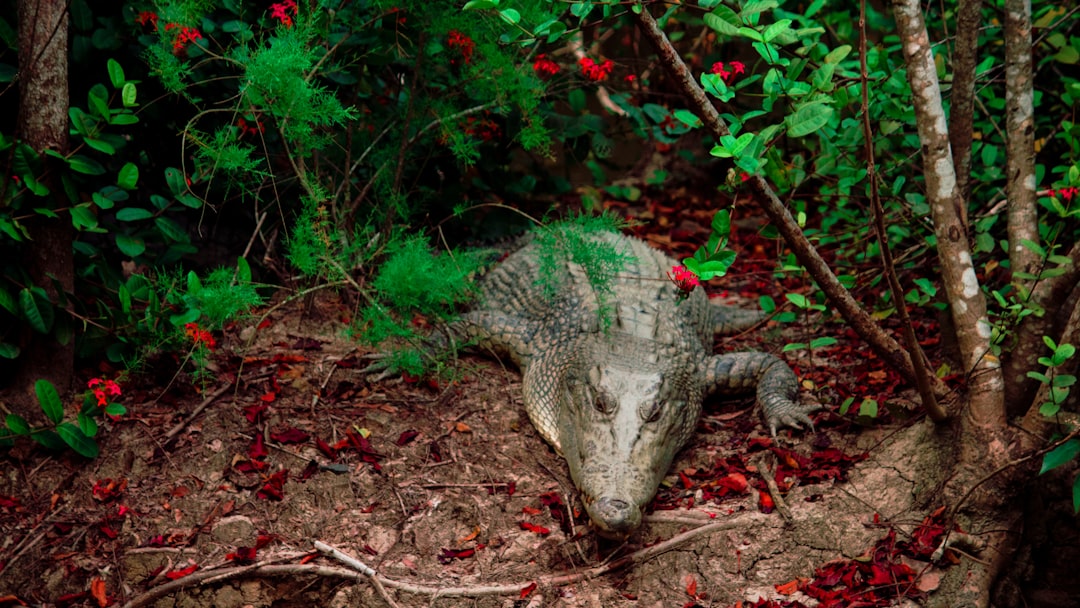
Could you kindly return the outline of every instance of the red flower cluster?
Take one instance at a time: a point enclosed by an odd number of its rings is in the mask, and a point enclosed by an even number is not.
[[[271,13],[271,17],[278,19],[284,25],[291,28],[294,22],[292,17],[288,13],[297,14],[297,6],[295,0],[285,0],[280,3],[271,4],[270,9]]]
[[[173,52],[177,53],[184,50],[187,44],[203,38],[201,34],[197,29],[180,25],[176,23],[170,23],[165,26],[165,30],[179,29],[180,30],[173,41]]]
[[[594,81],[602,81],[607,79],[613,68],[613,62],[610,60],[606,60],[600,63],[595,62],[592,58],[584,57],[579,62],[582,73],[587,79]]]
[[[541,78],[545,80],[557,73],[560,69],[559,65],[550,59],[547,59],[545,54],[539,54],[533,65],[534,72]]]
[[[257,135],[265,131],[263,121],[259,120],[254,122],[253,124],[249,124],[244,118],[239,118],[236,123],[241,135]]]
[[[726,84],[730,85],[734,80],[737,75],[745,73],[745,66],[742,62],[736,61],[732,61],[727,64],[730,68],[730,71],[725,69],[723,62],[714,63],[711,69],[711,73],[719,75]]]
[[[464,129],[465,134],[476,137],[484,141],[491,141],[497,139],[500,135],[500,129],[498,124],[494,121],[488,118],[480,118],[471,116],[466,119],[466,125]]]
[[[197,346],[204,345],[211,350],[215,349],[216,345],[215,340],[210,331],[201,329],[196,323],[187,323],[185,326],[185,334],[192,339],[193,343]]]
[[[1070,187],[1062,188],[1057,190],[1051,189],[1047,191],[1047,195],[1051,197],[1057,196],[1063,199],[1067,203],[1071,203],[1072,199],[1080,192],[1080,188],[1075,187]]]
[[[457,49],[461,56],[465,64],[469,64],[473,53],[475,49],[475,42],[466,35],[457,30],[451,30],[448,34],[448,45],[450,48]],[[451,65],[456,65],[456,60],[451,60]]]
[[[154,29],[157,30],[158,17],[156,14],[150,11],[142,11],[136,19],[136,22],[145,27],[147,23],[152,24]]]
[[[674,265],[671,272],[667,273],[669,278],[682,292],[686,293],[690,292],[701,283],[696,275],[681,265]]]
[[[111,397],[115,397],[121,395],[121,390],[118,384],[112,380],[101,378],[94,378],[89,381],[87,385],[92,391],[97,401],[98,407],[104,407],[108,405]]]

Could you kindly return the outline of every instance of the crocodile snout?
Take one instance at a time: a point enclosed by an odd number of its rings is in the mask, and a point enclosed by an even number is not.
[[[618,540],[625,539],[641,522],[641,512],[637,507],[622,499],[610,497],[600,497],[592,506],[590,517],[596,526],[599,534],[605,537]]]

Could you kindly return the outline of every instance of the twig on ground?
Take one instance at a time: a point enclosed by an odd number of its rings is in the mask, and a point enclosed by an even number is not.
[[[183,421],[179,423],[165,435],[164,439],[163,446],[167,445],[213,402],[230,390],[234,385],[238,385],[241,382],[250,384],[252,382],[272,375],[274,371],[267,371],[248,378],[239,378],[234,382],[230,382],[224,385],[203,400]]]
[[[550,587],[574,584],[595,578],[623,568],[650,560],[696,538],[718,531],[738,527],[739,521],[726,520],[707,524],[679,534],[667,540],[645,548],[603,565],[570,574],[544,576],[520,583],[445,587],[405,582],[387,578],[362,562],[349,557],[350,569],[310,564],[273,564],[274,560],[262,562],[249,566],[218,568],[197,572],[154,588],[128,601],[122,608],[140,608],[164,596],[185,588],[249,576],[265,576],[269,577],[309,575],[356,580],[371,580],[373,585],[377,582],[384,588],[392,588],[410,593],[439,597],[476,597],[496,595],[519,595],[521,591],[534,583],[539,587]],[[317,540],[315,546],[332,557],[347,555]]]
[[[768,488],[777,511],[784,519],[786,523],[791,523],[793,520],[792,512],[784,500],[778,485],[775,479],[775,468],[773,459],[769,459],[762,453],[751,461],[756,463],[760,473]]]

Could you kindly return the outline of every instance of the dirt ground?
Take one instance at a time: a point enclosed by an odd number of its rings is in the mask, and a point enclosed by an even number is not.
[[[223,336],[217,367],[219,373],[198,393],[186,376],[177,377],[166,389],[136,389],[126,394],[134,417],[110,426],[103,440],[101,457],[91,462],[22,445],[9,452],[0,494],[14,501],[0,512],[4,540],[0,592],[32,605],[100,605],[98,598],[128,606],[375,606],[389,603],[368,581],[343,578],[348,565],[314,551],[317,540],[356,558],[385,577],[384,592],[398,606],[726,606],[768,598],[788,602],[808,599],[790,586],[832,560],[859,557],[885,534],[874,514],[915,525],[923,516],[906,513],[916,472],[898,473],[887,442],[856,468],[850,482],[795,483],[778,497],[785,508],[762,512],[759,469],[778,466],[752,402],[709,404],[693,443],[681,454],[642,529],[623,545],[601,541],[590,532],[562,460],[539,438],[520,405],[520,375],[493,362],[469,358],[464,379],[446,388],[394,379],[372,384],[358,373],[363,364],[339,321],[348,308],[333,295],[320,297],[307,311],[299,305],[276,312],[245,349],[251,328]],[[843,454],[860,454],[879,437],[832,429],[826,413],[817,434],[791,434],[782,441],[800,455],[831,445]],[[753,450],[745,465],[750,487],[722,495],[710,481]]]

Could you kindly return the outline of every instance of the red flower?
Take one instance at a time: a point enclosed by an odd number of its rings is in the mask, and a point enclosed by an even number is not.
[[[670,280],[683,292],[687,294],[700,284],[698,277],[693,273],[681,265],[674,265],[671,272],[667,273]]]
[[[534,72],[542,79],[546,79],[557,73],[560,69],[559,65],[553,61],[546,58],[545,54],[539,54],[533,65]]]
[[[737,75],[745,73],[745,66],[742,62],[736,61],[732,61],[727,63],[731,71],[725,69],[723,62],[714,63],[711,69],[711,73],[719,75],[726,84],[731,85]]]
[[[86,384],[92,391],[98,403],[98,407],[104,407],[108,405],[110,401],[110,397],[115,397],[121,395],[121,389],[117,383],[112,380],[101,378],[93,378]]]
[[[473,53],[475,49],[475,44],[473,40],[466,35],[457,30],[451,30],[448,34],[448,46],[458,50],[465,64],[469,64]],[[456,60],[451,60],[451,65],[456,65]]]
[[[602,81],[607,79],[613,68],[613,63],[610,59],[598,64],[592,58],[584,57],[579,62],[582,73],[587,79],[594,81]]]
[[[158,17],[156,13],[149,11],[142,11],[136,19],[136,22],[145,27],[147,23],[152,24],[155,30],[157,29]]]
[[[216,346],[215,340],[210,331],[201,329],[196,323],[187,323],[185,326],[185,334],[190,337],[196,346],[204,345],[212,351]]]
[[[170,23],[165,26],[166,31],[176,29],[180,30],[173,42],[173,48],[174,54],[184,50],[187,44],[203,38],[200,32],[195,28],[185,26],[175,23]]]
[[[284,0],[283,2],[270,5],[271,17],[277,19],[284,25],[291,28],[294,22],[292,17],[288,14],[290,10],[293,15],[297,15],[297,6],[295,0]]]

